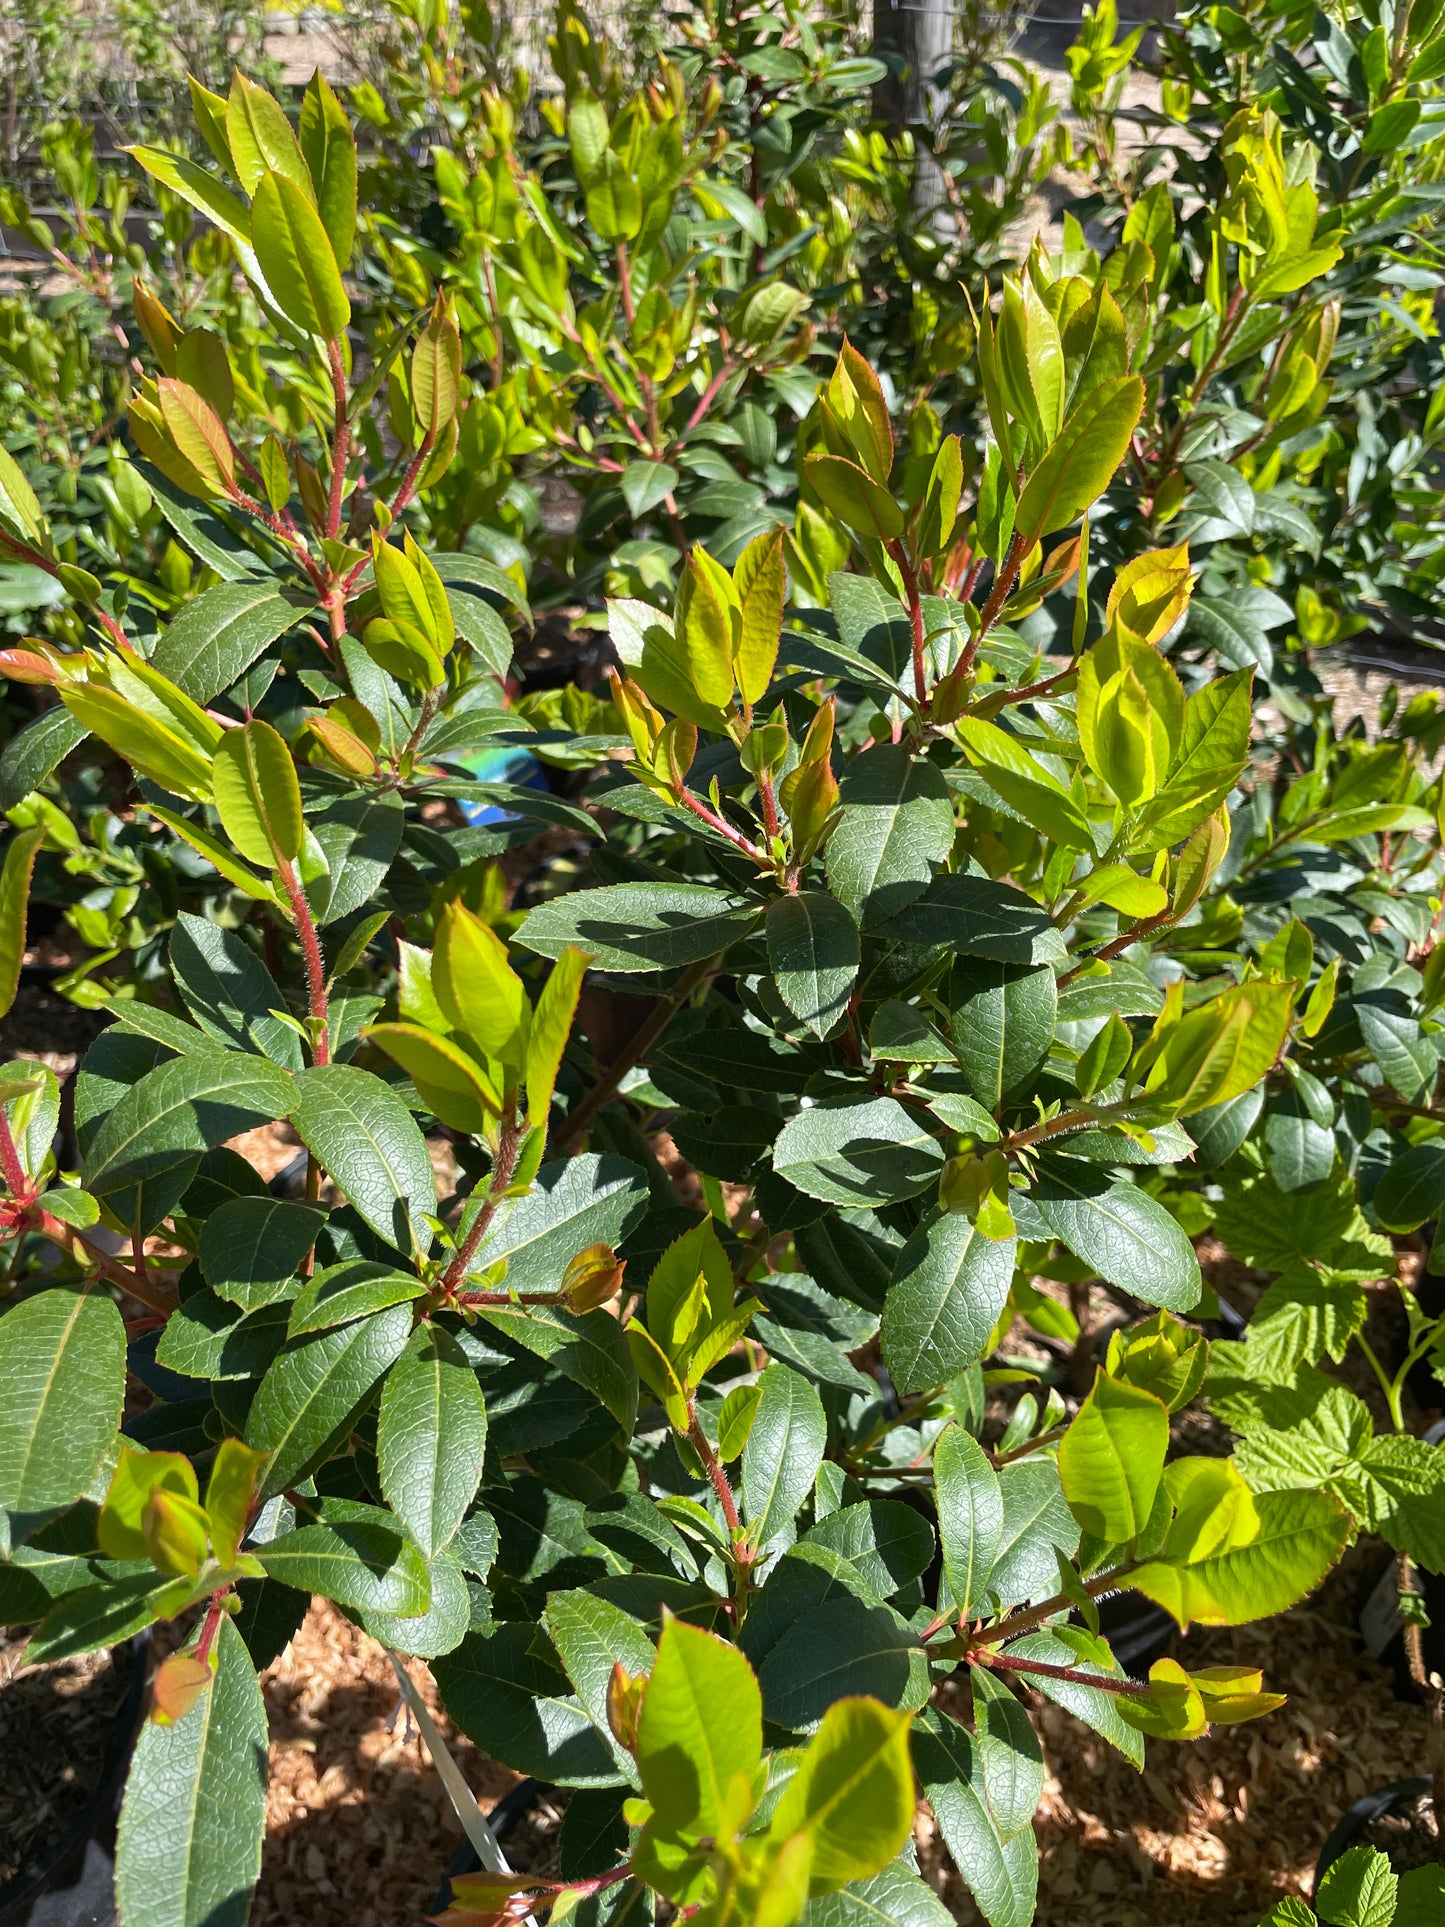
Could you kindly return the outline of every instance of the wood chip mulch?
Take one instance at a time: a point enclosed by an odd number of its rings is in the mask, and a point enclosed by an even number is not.
[[[420,1927],[442,1875],[461,1841],[461,1830],[420,1737],[399,1705],[397,1682],[382,1647],[326,1602],[316,1600],[295,1639],[263,1676],[271,1735],[266,1845],[252,1925],[264,1927],[304,1920],[308,1927]],[[408,1668],[482,1806],[489,1810],[519,1777],[481,1756],[446,1720],[425,1664],[412,1660]]]

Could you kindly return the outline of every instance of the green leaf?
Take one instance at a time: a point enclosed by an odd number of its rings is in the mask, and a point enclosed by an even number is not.
[[[900,1862],[895,1862],[876,1875],[810,1901],[801,1927],[949,1927],[954,1918],[922,1877]]]
[[[427,1288],[421,1279],[398,1271],[387,1265],[364,1260],[348,1260],[317,1272],[305,1283],[292,1302],[287,1335],[292,1338],[339,1326],[395,1305],[408,1303],[424,1294]]]
[[[912,1710],[925,1703],[929,1689],[927,1664],[914,1631],[895,1609],[844,1590],[796,1618],[760,1661],[759,1676],[768,1720],[797,1734],[815,1729],[838,1698],[865,1693],[888,1705]],[[826,1556],[823,1547],[811,1546],[806,1556],[821,1560]],[[796,1554],[782,1564],[796,1564],[801,1556]]]
[[[294,1486],[324,1461],[337,1442],[343,1442],[383,1376],[400,1355],[410,1334],[411,1318],[406,1306],[396,1306],[356,1322],[290,1341],[269,1366],[250,1407],[245,1434],[246,1443],[271,1457],[257,1495],[263,1499]]]
[[[934,1454],[934,1473],[943,1564],[954,1606],[960,1611],[971,1615],[985,1595],[1003,1537],[1003,1499],[998,1476],[980,1444],[960,1426],[952,1423],[941,1435]]]
[[[125,1381],[125,1332],[115,1303],[105,1292],[48,1287],[12,1306],[0,1319],[0,1356],[5,1360],[5,1395],[0,1401],[0,1508],[15,1514],[48,1512],[69,1504],[88,1490],[115,1438],[121,1419]]]
[[[438,1551],[426,1565],[430,1602],[424,1613],[407,1615],[385,1614],[368,1609],[357,1610],[363,1627],[384,1644],[405,1653],[431,1659],[458,1648],[470,1628],[474,1611],[472,1596],[461,1563],[451,1550]]]
[[[620,1663],[631,1678],[651,1673],[657,1657],[652,1642],[637,1621],[618,1606],[579,1588],[550,1594],[543,1618],[564,1668],[600,1737],[611,1747],[619,1769],[637,1786],[639,1782],[633,1760],[614,1740],[608,1720],[608,1698],[614,1667]]]
[[[1331,1864],[1318,1883],[1314,1901],[1321,1920],[1333,1927],[1390,1927],[1395,1918],[1399,1879],[1385,1854],[1372,1847],[1363,1845],[1350,1848]]]
[[[1131,1544],[1147,1525],[1158,1491],[1169,1441],[1169,1418],[1165,1405],[1149,1392],[1107,1375],[1100,1367],[1094,1385],[1059,1444],[1059,1470],[1064,1494],[1081,1525],[1090,1535],[1111,1546]]]
[[[183,1166],[190,1158],[260,1124],[288,1116],[297,1102],[297,1088],[288,1073],[262,1058],[214,1049],[162,1063],[127,1090],[106,1118],[89,1147],[85,1162],[85,1187],[101,1197]]]
[[[995,1109],[1009,1093],[1019,1088],[1042,1065],[1052,1043],[1057,1013],[1057,990],[1054,970],[1047,964],[1029,967],[973,958],[955,959],[951,978],[952,1032],[957,1060],[971,1093],[989,1110]]]
[[[0,1017],[9,1011],[17,994],[21,965],[25,948],[28,900],[31,878],[36,857],[48,833],[42,823],[15,833],[7,842],[3,864],[0,868]]]
[[[157,1344],[156,1361],[170,1371],[197,1378],[223,1381],[258,1377],[273,1361],[285,1340],[289,1306],[284,1302],[268,1305],[248,1314],[207,1288],[191,1292],[169,1318]]]
[[[775,1142],[773,1157],[775,1171],[808,1195],[843,1206],[872,1207],[915,1195],[936,1181],[945,1156],[934,1136],[895,1099],[883,1097],[859,1103],[847,1100],[820,1103],[791,1117]]]
[[[312,1247],[327,1218],[322,1207],[268,1197],[238,1197],[222,1203],[207,1218],[198,1243],[198,1260],[208,1285],[218,1295],[248,1312],[290,1295],[298,1267]]]
[[[288,1070],[300,1070],[303,1062],[301,1042],[294,1030],[271,1013],[286,1010],[285,999],[264,965],[236,931],[182,911],[172,932],[168,953],[172,976],[196,1022],[221,1045],[261,1054]]]
[[[300,1526],[252,1550],[268,1576],[308,1593],[317,1593],[349,1608],[409,1617],[426,1613],[430,1600],[430,1585],[425,1561],[397,1521],[381,1508],[329,1500],[324,1521]]]
[[[449,587],[447,597],[457,633],[473,648],[491,673],[499,681],[504,680],[509,672],[514,652],[514,642],[511,632],[496,611],[482,599]]]
[[[893,1860],[911,1833],[916,1798],[908,1742],[909,1718],[867,1698],[851,1698],[833,1704],[784,1790],[770,1826],[770,1838],[780,1842],[805,1831],[811,1844],[811,1890],[822,1893],[876,1872]]]
[[[1168,1610],[1184,1628],[1193,1623],[1238,1625],[1285,1611],[1314,1589],[1336,1561],[1353,1529],[1349,1516],[1328,1493],[1319,1490],[1266,1491],[1257,1496],[1258,1528],[1246,1542],[1186,1564],[1170,1565],[1161,1560],[1149,1562],[1131,1575],[1129,1584]]]
[[[924,894],[881,927],[878,933],[884,939],[925,946],[946,946],[959,955],[1027,966],[1062,959],[1067,952],[1063,937],[1045,909],[1010,885],[963,873],[937,875]]]
[[[971,1667],[974,1718],[984,1794],[991,1816],[1005,1842],[1028,1829],[1043,1793],[1045,1777],[1041,1747],[1027,1711],[1006,1683],[982,1666]]]
[[[530,1193],[501,1207],[479,1251],[477,1265],[487,1267],[506,1258],[508,1288],[527,1293],[555,1290],[570,1258],[597,1243],[618,1247],[645,1210],[649,1190],[642,1169],[624,1158],[590,1153],[542,1166]]]
[[[120,1817],[115,1872],[116,1901],[121,1920],[151,1927],[244,1927],[260,1866],[265,1820],[268,1733],[265,1708],[255,1669],[236,1628],[223,1616],[215,1639],[216,1672],[194,1706],[174,1724],[145,1723],[132,1761]]]
[[[915,1767],[949,1852],[990,1927],[1031,1927],[1036,1904],[1038,1860],[1036,1843],[1027,1827],[1006,1841],[1002,1837],[987,1803],[978,1744],[962,1725],[930,1709],[915,1724],[911,1742]]]
[[[251,239],[260,268],[282,313],[306,333],[328,339],[340,337],[349,323],[351,312],[333,249],[322,221],[302,190],[283,175],[269,169],[260,179],[254,193],[251,214]]]
[[[903,747],[884,744],[868,750],[849,764],[840,786],[841,813],[827,845],[827,874],[830,888],[844,906],[867,929],[886,922],[918,898],[951,852],[955,829],[951,797],[941,772],[925,759],[913,757]]]
[[[1104,1688],[1041,1674],[1027,1676],[1031,1685],[1091,1727],[1141,1770],[1144,1763],[1144,1736],[1117,1713],[1117,1696]],[[1037,1659],[1047,1665],[1062,1666],[1112,1680],[1126,1677],[1104,1639],[1080,1627],[1070,1626],[1036,1632],[1009,1643],[1006,1650],[1011,1657]]]
[[[399,1096],[377,1076],[352,1066],[333,1064],[308,1068],[296,1075],[294,1125],[302,1140],[370,1228],[398,1250],[426,1253],[434,1235],[426,1218],[436,1210],[436,1184],[424,1138]]]
[[[378,1417],[377,1452],[382,1494],[428,1559],[449,1543],[459,1529],[481,1481],[487,1436],[487,1414],[482,1392],[458,1339],[433,1323],[418,1329],[385,1380]]]
[[[750,1538],[757,1548],[765,1548],[790,1528],[813,1485],[827,1442],[827,1423],[820,1396],[806,1378],[775,1360],[762,1373],[760,1402],[742,1455],[742,1501]]]
[[[768,907],[766,929],[769,960],[780,996],[790,1011],[819,1039],[825,1038],[845,1014],[861,958],[861,941],[857,925],[849,910],[823,891],[811,890],[783,896]]]
[[[673,969],[712,957],[743,936],[761,913],[732,893],[706,886],[686,884],[620,884],[566,894],[529,912],[515,936],[523,947],[555,959],[570,944],[589,952],[597,969],[622,973]]]
[[[522,1309],[491,1308],[483,1314],[485,1321],[552,1365],[596,1397],[628,1434],[635,1423],[638,1399],[637,1372],[621,1323],[604,1309],[577,1315],[555,1305],[535,1305]]]
[[[558,1786],[615,1786],[620,1778],[612,1753],[579,1703],[536,1624],[506,1621],[485,1634],[471,1633],[459,1647],[438,1659],[432,1669],[446,1709],[458,1726],[495,1761]]]
[[[1441,1916],[1441,1911],[1445,1906],[1445,1868],[1435,1866],[1409,1870],[1399,1877],[1398,1904],[1392,1927],[1431,1927]]]
[[[303,846],[305,831],[298,777],[291,752],[277,730],[255,718],[240,728],[227,731],[214,755],[213,772],[216,806],[228,838],[244,858],[264,868],[277,868],[281,862],[294,863]]]
[[[1020,496],[1015,517],[1016,540],[1022,541],[1025,552],[1050,531],[1061,530],[1077,519],[1106,489],[1125,454],[1143,408],[1144,390],[1140,376],[1130,375],[1106,380],[1090,391],[1072,412],[1062,431],[1030,475]]]
[[[875,1500],[842,1506],[809,1529],[801,1543],[825,1545],[849,1561],[867,1590],[879,1600],[885,1600],[926,1573],[934,1555],[934,1536],[928,1525],[911,1507],[897,1500]]]
[[[1371,1199],[1372,1209],[1382,1225],[1392,1232],[1410,1232],[1439,1215],[1445,1204],[1445,1144],[1427,1143],[1410,1148],[1392,1162],[1381,1176]]]
[[[1054,1593],[1058,1585],[1058,1551],[1071,1558],[1078,1547],[1081,1531],[1063,1495],[1056,1460],[1036,1453],[999,1467],[999,1482],[1004,1504],[1002,1544],[989,1582],[1003,1608]]]
[[[941,1384],[981,1357],[1006,1301],[1013,1274],[1016,1240],[988,1240],[963,1213],[934,1213],[908,1238],[897,1258],[883,1315],[882,1344],[889,1370],[901,1392],[910,1393]]]
[[[730,1836],[737,1825],[735,1775],[751,1786],[762,1765],[762,1701],[753,1670],[735,1646],[674,1618],[666,1623],[642,1703],[635,1752],[645,1795],[653,1806],[656,1823],[665,1836]]]
[[[1161,1204],[1134,1185],[1106,1177],[1073,1160],[1051,1158],[1029,1196],[1051,1233],[1108,1282],[1147,1302],[1180,1313],[1194,1308],[1202,1293],[1202,1276],[1193,1246],[1177,1220]]]
[[[198,703],[208,703],[237,681],[274,642],[305,618],[307,608],[285,599],[270,582],[251,581],[217,583],[186,604],[161,634],[151,658],[152,664]]]
[[[0,752],[0,810],[12,809],[22,798],[40,787],[64,757],[85,739],[87,728],[62,705],[56,705],[17,729]]]
[[[96,1585],[83,1585],[59,1598],[32,1635],[26,1647],[27,1663],[40,1664],[81,1655],[114,1646],[162,1617],[172,1616],[193,1602],[194,1588],[189,1580],[159,1576],[153,1569]]]

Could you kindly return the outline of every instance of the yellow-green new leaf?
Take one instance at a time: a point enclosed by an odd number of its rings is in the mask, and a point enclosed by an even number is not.
[[[1112,1546],[1127,1545],[1137,1538],[1147,1522],[1157,1495],[1169,1441],[1169,1419],[1165,1404],[1148,1392],[1098,1370],[1094,1386],[1064,1436],[1059,1448],[1059,1471],[1065,1498],[1085,1532]]]
[[[63,685],[60,692],[63,702],[81,724],[107,744],[137,771],[172,793],[198,802],[211,800],[211,760],[182,738],[113,690],[95,682]]]
[[[731,578],[700,546],[689,555],[680,580],[675,611],[675,636],[681,647],[693,688],[704,703],[720,711],[731,701],[734,689],[734,658],[737,651],[740,615]]]
[[[196,471],[211,493],[226,494],[234,478],[234,452],[221,418],[203,396],[185,382],[162,375],[157,382],[159,403],[166,430],[183,459]]]
[[[6,450],[0,447],[0,527],[25,544],[48,554],[50,547],[48,532],[38,500],[18,464]]]
[[[262,720],[253,720],[240,729],[229,731],[216,749],[213,766],[215,804],[228,837],[246,860],[273,869],[297,860],[306,837],[298,778],[291,753],[280,733]]]
[[[151,804],[150,813],[209,862],[222,876],[255,901],[274,902],[278,901],[273,883],[256,874],[236,859],[230,848],[191,820],[167,809]]]
[[[1160,1038],[1145,1087],[1151,1098],[1182,1118],[1226,1101],[1254,1087],[1274,1064],[1287,1039],[1298,983],[1256,980],[1236,986],[1187,1013]]]
[[[332,245],[315,207],[294,181],[272,169],[262,175],[254,193],[251,221],[251,236],[257,260],[274,298],[287,318],[307,333],[329,339],[339,338],[349,323],[351,310]]]
[[[318,68],[307,87],[300,110],[299,145],[306,164],[318,212],[339,266],[344,270],[350,261],[354,240],[357,200],[357,162],[355,141],[344,109]]]
[[[812,1843],[810,1893],[823,1894],[879,1871],[900,1852],[911,1831],[915,1806],[915,1792],[909,1745],[911,1714],[889,1708],[873,1697],[850,1697],[834,1701],[788,1783],[774,1815],[769,1837],[780,1842],[804,1833]]]
[[[274,170],[294,184],[315,205],[312,182],[293,131],[280,104],[267,92],[236,70],[225,111],[226,138],[236,177],[245,191],[252,195],[268,170]]]
[[[1163,1558],[1149,1562],[1130,1575],[1129,1584],[1166,1609],[1185,1628],[1192,1623],[1239,1625],[1285,1611],[1315,1588],[1335,1563],[1354,1529],[1352,1520],[1336,1500],[1323,1490],[1297,1489],[1256,1494],[1257,1521],[1248,1540],[1227,1542],[1221,1549],[1174,1565]]]
[[[670,1425],[678,1434],[686,1434],[689,1424],[687,1402],[682,1386],[668,1359],[647,1330],[638,1320],[634,1319],[626,1326],[625,1334],[632,1359],[639,1378],[662,1404]]]
[[[779,528],[759,536],[745,548],[734,569],[734,583],[741,605],[741,629],[736,651],[735,666],[738,687],[747,703],[756,703],[768,692],[779,647],[786,587],[783,557],[784,532]]]
[[[35,859],[46,835],[46,826],[42,823],[16,833],[9,841],[0,872],[0,1017],[8,1013],[16,997],[25,946],[28,897]]]
[[[526,1071],[531,1013],[523,982],[510,965],[506,945],[488,925],[458,902],[449,904],[437,924],[431,976],[433,990],[453,1029],[474,1043],[484,1055],[518,1076]]]
[[[824,504],[848,526],[861,533],[885,540],[897,539],[904,526],[903,512],[887,488],[846,457],[827,454],[813,454],[804,459],[802,466],[803,476],[813,487]]]
[[[886,485],[891,474],[894,447],[891,422],[879,379],[867,359],[845,338],[825,393],[826,408],[850,445],[858,463],[875,483]]]
[[[529,1124],[538,1129],[546,1126],[556,1079],[570,1031],[585,973],[591,959],[590,954],[570,945],[561,952],[541,992],[532,1016],[526,1059],[526,1087]]]
[[[1141,377],[1134,375],[1108,380],[1085,396],[1027,480],[1015,516],[1016,537],[1026,550],[1050,531],[1062,529],[1078,518],[1104,492],[1123,458],[1142,411],[1144,394]]]
[[[434,440],[456,413],[459,399],[462,360],[461,341],[453,301],[439,296],[414,349],[411,365],[411,399],[413,416],[419,430]]]
[[[471,1134],[483,1132],[501,1113],[501,1095],[483,1067],[448,1039],[409,1024],[392,1023],[369,1027],[363,1034],[399,1063],[412,1079],[419,1095],[431,1111],[448,1127]]]

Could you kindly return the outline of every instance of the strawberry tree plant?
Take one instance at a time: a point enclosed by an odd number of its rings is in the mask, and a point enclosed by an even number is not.
[[[0,457],[0,547],[52,577],[73,613],[66,633],[4,652],[5,673],[53,699],[6,754],[17,793],[0,882],[0,1001],[14,998],[34,865],[107,860],[135,878],[83,993],[109,1019],[74,1080],[75,1157],[58,1163],[56,1079],[21,1059],[0,1083],[0,1140],[13,1301],[0,1317],[0,1597],[39,1661],[95,1651],[160,1620],[179,1623],[127,1786],[116,1876],[122,1921],[243,1919],[261,1855],[265,1718],[257,1678],[319,1592],[391,1649],[429,1661],[451,1718],[498,1761],[574,1792],[555,1881],[481,1875],[458,1895],[462,1917],[646,1917],[655,1895],[704,1923],[945,1919],[907,1844],[917,1789],[992,1927],[1032,1918],[1043,1760],[1021,1691],[1050,1695],[1140,1765],[1146,1736],[1184,1741],[1279,1706],[1256,1669],[1161,1662],[1130,1679],[1100,1633],[1099,1599],[1133,1589],[1189,1624],[1235,1625],[1286,1609],[1317,1586],[1365,1515],[1353,1486],[1175,1451],[1172,1423],[1210,1371],[1187,1175],[1205,1136],[1329,1030],[1341,984],[1288,934],[1221,969],[1251,753],[1254,669],[1168,658],[1194,591],[1189,546],[1135,542],[1128,469],[1148,400],[1150,242],[1034,259],[978,317],[976,372],[991,432],[982,458],[926,410],[900,442],[875,368],[846,340],[800,426],[797,512],[719,555],[691,545],[672,593],[611,601],[612,698],[538,730],[506,700],[523,568],[429,543],[417,496],[441,484],[479,407],[456,306],[444,291],[365,368],[351,361],[357,162],[346,113],[318,78],[294,128],[276,100],[239,76],[229,97],[194,95],[215,171],[153,149],[140,162],[227,234],[273,345],[244,357],[137,285],[137,316],[154,360],[129,412],[144,485],[211,582],[158,632],[62,551],[18,464]],[[1253,225],[1284,165],[1276,126],[1240,127],[1234,199],[1216,234],[1220,271],[1304,286],[1329,264],[1309,183],[1294,183],[1288,224]],[[1121,1316],[1073,1398],[1006,1349],[1016,1317],[1057,1335],[1073,1315],[1047,1285],[1106,1290]],[[478,748],[536,744],[584,772],[566,796],[467,774]],[[54,799],[56,766],[82,743],[106,773],[90,844]],[[512,896],[500,857],[560,827],[588,851]],[[1407,837],[1432,819],[1404,780],[1347,830]],[[283,1127],[305,1152],[294,1186],[262,1177],[256,1136]],[[1329,809],[1311,790],[1275,841]]]

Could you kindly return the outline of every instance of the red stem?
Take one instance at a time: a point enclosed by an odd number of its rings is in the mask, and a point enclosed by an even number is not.
[[[520,1142],[520,1127],[515,1118],[509,1118],[501,1126],[495,1159],[488,1187],[488,1194],[467,1237],[457,1249],[440,1282],[441,1291],[448,1297],[452,1296],[466,1276],[515,1171]],[[512,1302],[503,1295],[503,1302]]]
[[[208,1662],[211,1647],[225,1611],[224,1600],[228,1587],[211,1596],[206,1615],[196,1649],[195,1657],[203,1664]]]
[[[315,1027],[313,1054],[315,1064],[321,1066],[330,1063],[329,1016],[325,969],[316,927],[302,886],[291,863],[283,858],[278,864],[278,872],[288,897],[302,950],[307,979],[309,1008]]]
[[[0,1167],[11,1197],[17,1204],[28,1204],[35,1195],[34,1185],[23,1167],[11,1130],[8,1116],[0,1108]]]
[[[1121,1679],[1079,1668],[1024,1659],[980,1648],[970,1651],[967,1656],[970,1663],[984,1666],[989,1669],[1034,1675],[1088,1685],[1110,1693],[1126,1695],[1146,1695],[1151,1690],[1147,1683]]]
[[[685,438],[703,419],[720,389],[734,371],[736,364],[725,354],[718,369],[709,381],[683,428],[682,434]],[[681,446],[680,439],[677,446]]]
[[[175,1310],[175,1301],[166,1297],[110,1254],[90,1245],[78,1229],[54,1217],[51,1213],[41,1211],[35,1226],[50,1240],[78,1257],[80,1262],[94,1266],[99,1274],[126,1291],[153,1311],[166,1318]]]
[[[694,1410],[691,1415],[688,1437],[703,1464],[718,1499],[731,1533],[736,1538],[741,1536],[743,1527],[729,1479],[724,1468],[702,1430]]]
[[[688,967],[668,994],[659,999],[651,1015],[591,1089],[566,1116],[551,1143],[551,1148],[559,1154],[569,1151],[584,1135],[594,1116],[616,1093],[624,1076],[636,1064],[641,1061],[694,991],[718,969],[722,957],[713,956]]]
[[[921,710],[929,700],[925,663],[925,635],[921,596],[917,575],[901,540],[895,539],[888,544],[889,552],[902,574],[908,600],[912,635],[912,654],[916,700]]]
[[[723,836],[737,848],[762,867],[773,869],[771,857],[702,801],[684,785],[673,792],[675,800]]]

